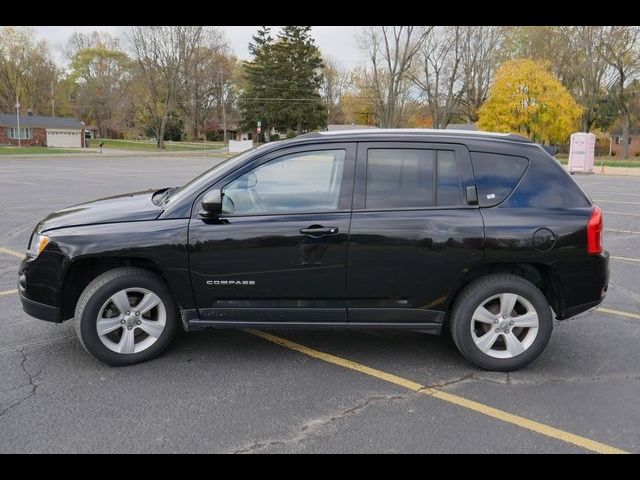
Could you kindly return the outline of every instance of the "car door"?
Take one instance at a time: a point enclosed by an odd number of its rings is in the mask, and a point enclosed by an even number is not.
[[[349,322],[397,325],[408,323],[420,323],[437,327],[442,321],[451,290],[470,268],[483,261],[483,221],[474,197],[473,174],[468,149],[464,145],[416,142],[402,143],[359,143],[352,220],[349,239],[347,277]]]
[[[240,321],[256,325],[278,322],[292,323],[346,323],[346,245],[350,222],[356,145],[345,142],[294,147],[271,153],[244,167],[212,187],[222,189],[223,214],[213,221],[198,217],[196,207],[189,227],[189,256],[193,289],[201,321],[207,324],[221,324]]]

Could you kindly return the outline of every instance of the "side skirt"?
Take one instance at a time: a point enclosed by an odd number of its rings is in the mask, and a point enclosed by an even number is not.
[[[358,312],[357,317],[363,321],[318,321],[319,318],[330,317],[337,312],[333,309],[205,309],[200,316],[197,309],[180,311],[185,332],[211,328],[226,329],[256,328],[263,329],[338,329],[356,330],[361,329],[386,329],[418,331],[422,333],[440,335],[445,316],[444,312],[408,309],[366,309],[366,316],[370,320],[364,321],[365,311]],[[231,314],[231,310],[242,310],[241,314],[236,316]],[[298,318],[308,318],[308,321],[290,320],[294,316]],[[222,312],[224,319],[216,320],[211,318],[220,317]]]

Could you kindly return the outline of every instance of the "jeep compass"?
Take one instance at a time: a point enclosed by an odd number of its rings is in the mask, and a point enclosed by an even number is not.
[[[555,319],[564,320],[599,305],[607,292],[609,258],[602,245],[603,215],[554,157],[537,144],[517,135],[443,130],[370,130],[305,134],[296,139],[268,144],[223,162],[183,186],[116,196],[57,211],[37,224],[19,271],[19,294],[26,313],[54,323],[74,318],[78,339],[89,353],[112,366],[148,361],[166,349],[178,328],[191,331],[207,328],[294,328],[403,329],[436,334],[447,328],[463,357],[481,368],[500,371],[519,369],[539,357],[549,340]]]

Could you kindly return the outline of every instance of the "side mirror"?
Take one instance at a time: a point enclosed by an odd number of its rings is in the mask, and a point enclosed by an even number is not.
[[[199,212],[199,216],[203,218],[210,219],[218,217],[222,212],[222,190],[213,190],[206,193],[203,198],[201,202],[201,209]]]

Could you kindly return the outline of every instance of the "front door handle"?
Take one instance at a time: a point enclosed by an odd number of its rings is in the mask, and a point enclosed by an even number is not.
[[[301,229],[299,233],[306,235],[315,236],[315,237],[327,235],[336,235],[339,231],[339,227],[325,227],[318,225],[313,225],[309,227]]]

